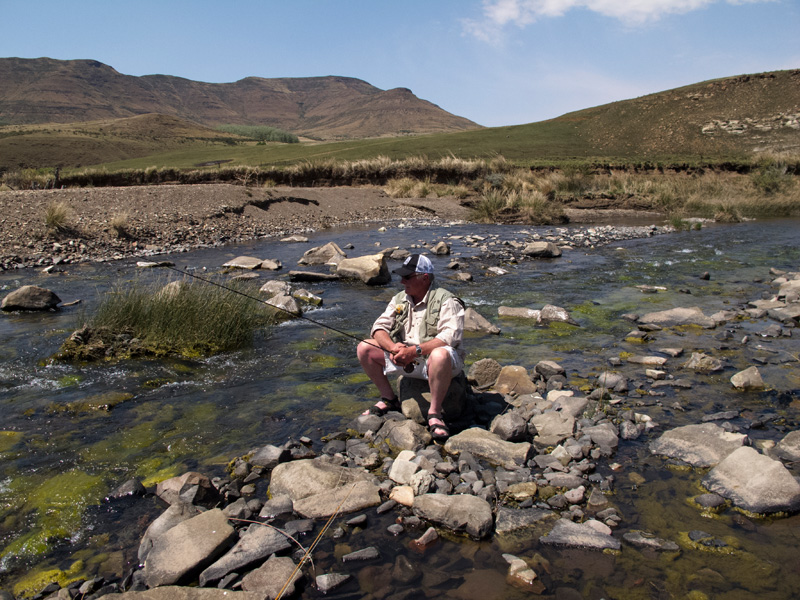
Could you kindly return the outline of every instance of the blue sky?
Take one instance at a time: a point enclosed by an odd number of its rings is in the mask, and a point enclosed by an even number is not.
[[[0,10],[4,24],[0,42],[0,57],[96,59],[127,75],[168,74],[206,82],[230,82],[246,77],[296,77],[336,75],[360,78],[382,89],[403,87],[451,112],[490,127],[546,120],[573,111],[719,77],[800,67],[800,0],[394,0],[242,0],[236,1],[122,0],[3,0]]]

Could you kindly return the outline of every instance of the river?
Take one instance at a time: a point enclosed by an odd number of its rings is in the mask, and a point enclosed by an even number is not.
[[[384,534],[392,515],[376,519],[353,545],[375,544],[391,553],[404,552],[419,569],[446,570],[452,577],[445,585],[423,591],[462,598],[530,597],[506,585],[503,553],[510,550],[538,564],[544,598],[569,588],[576,598],[672,598],[700,592],[714,598],[789,598],[800,594],[800,563],[796,551],[800,535],[800,517],[743,517],[731,509],[713,519],[703,515],[687,501],[700,493],[698,472],[673,467],[647,450],[647,441],[670,428],[700,421],[704,415],[726,409],[767,418],[765,427],[746,430],[753,440],[778,440],[798,425],[800,379],[797,363],[773,361],[758,365],[769,388],[764,392],[736,393],[728,378],[765,353],[798,355],[798,337],[762,338],[767,321],[741,321],[713,331],[659,331],[646,346],[624,339],[634,325],[621,315],[697,305],[707,314],[739,306],[770,291],[770,268],[800,270],[800,220],[778,220],[725,225],[570,250],[557,260],[508,262],[501,260],[502,241],[552,233],[555,228],[424,223],[327,230],[311,234],[307,245],[265,239],[234,247],[210,248],[157,257],[184,269],[223,279],[221,264],[240,254],[281,260],[285,268],[260,278],[284,277],[307,248],[334,241],[356,256],[395,246],[411,249],[445,239],[452,247],[451,257],[433,257],[439,280],[501,329],[500,336],[467,334],[467,366],[483,357],[531,369],[539,360],[554,360],[566,368],[572,390],[589,385],[613,358],[661,347],[683,347],[686,357],[699,349],[724,359],[730,367],[718,375],[680,373],[682,358],[671,360],[667,369],[695,382],[691,389],[670,389],[658,399],[631,392],[624,402],[659,423],[655,431],[633,441],[623,441],[613,459],[597,466],[606,474],[614,464],[616,484],[611,500],[623,517],[619,532],[640,528],[680,543],[691,530],[702,530],[728,542],[726,551],[698,550],[684,544],[677,557],[648,554],[625,545],[618,555],[554,549],[531,539],[511,545],[495,538],[480,542],[448,537],[433,556],[420,557],[406,549],[408,540]],[[139,536],[164,507],[151,497],[107,503],[102,498],[126,479],[138,477],[148,485],[191,469],[219,477],[229,461],[253,448],[308,436],[319,451],[324,435],[341,429],[376,397],[354,358],[355,340],[302,320],[290,321],[256,337],[252,348],[200,360],[178,359],[78,365],[55,363],[48,359],[107,292],[130,281],[180,277],[172,271],[137,269],[133,260],[62,267],[64,272],[49,274],[32,270],[0,273],[2,295],[29,283],[53,289],[65,303],[80,299],[79,304],[48,314],[3,314],[0,321],[0,587],[10,589],[29,572],[49,568],[67,569],[78,561],[84,575],[123,576],[134,566]],[[371,288],[359,283],[328,282],[305,286],[323,298],[323,306],[306,313],[315,320],[361,337],[399,285]],[[498,306],[541,307],[547,303],[565,307],[581,326],[536,327],[525,321],[498,318]],[[481,249],[465,241],[469,236],[482,236],[507,276],[487,276]],[[456,256],[472,266],[473,283],[450,282],[446,265]],[[334,564],[335,540],[321,546],[317,569]],[[363,574],[343,588],[355,598],[371,591]],[[644,377],[641,367],[622,365],[635,390]],[[643,294],[637,285],[664,286],[660,293]],[[114,403],[112,410],[91,410],[89,404]],[[728,328],[732,340],[719,337]],[[309,585],[303,597],[316,595]],[[748,345],[734,343],[749,335]]]

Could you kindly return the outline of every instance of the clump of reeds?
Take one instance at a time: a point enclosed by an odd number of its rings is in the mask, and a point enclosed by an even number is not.
[[[131,336],[152,353],[191,356],[209,355],[239,348],[251,343],[255,332],[275,323],[277,309],[212,284],[194,281],[175,281],[165,286],[160,283],[145,284],[137,281],[118,286],[105,296],[94,314],[86,321],[89,327],[95,329],[103,328],[120,335]],[[231,284],[231,288],[247,294],[241,285]]]
[[[563,206],[555,200],[536,190],[520,191],[514,189],[508,190],[488,185],[482,195],[472,208],[472,220],[479,222],[515,222],[542,225],[565,223],[569,221]]]
[[[109,225],[119,238],[125,238],[130,237],[130,228],[129,217],[127,213],[119,213],[112,216]]]
[[[44,220],[45,226],[49,233],[54,234],[67,233],[71,228],[70,222],[71,216],[71,210],[67,203],[59,201],[55,201],[48,204],[45,208]]]

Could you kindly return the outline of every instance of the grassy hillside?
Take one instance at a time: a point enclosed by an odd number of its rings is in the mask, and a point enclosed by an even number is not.
[[[194,169],[210,163],[232,166],[277,167],[303,162],[356,161],[382,156],[394,160],[423,156],[433,161],[443,157],[490,159],[499,156],[519,166],[547,166],[574,163],[675,165],[690,164],[749,163],[757,152],[800,154],[800,69],[720,79],[570,113],[548,121],[524,125],[427,135],[342,141],[259,145],[174,118],[150,116],[91,124],[0,128],[0,168],[75,166],[95,165],[106,170],[160,168]]]

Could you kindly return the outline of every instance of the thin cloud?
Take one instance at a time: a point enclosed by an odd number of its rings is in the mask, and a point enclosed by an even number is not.
[[[770,2],[775,0],[483,0],[483,20],[464,20],[464,27],[466,32],[488,42],[496,41],[504,28],[510,24],[522,28],[538,20],[563,16],[572,9],[581,8],[618,20],[629,26],[634,26],[656,21],[665,16],[691,12],[721,1],[734,5],[763,2]]]

